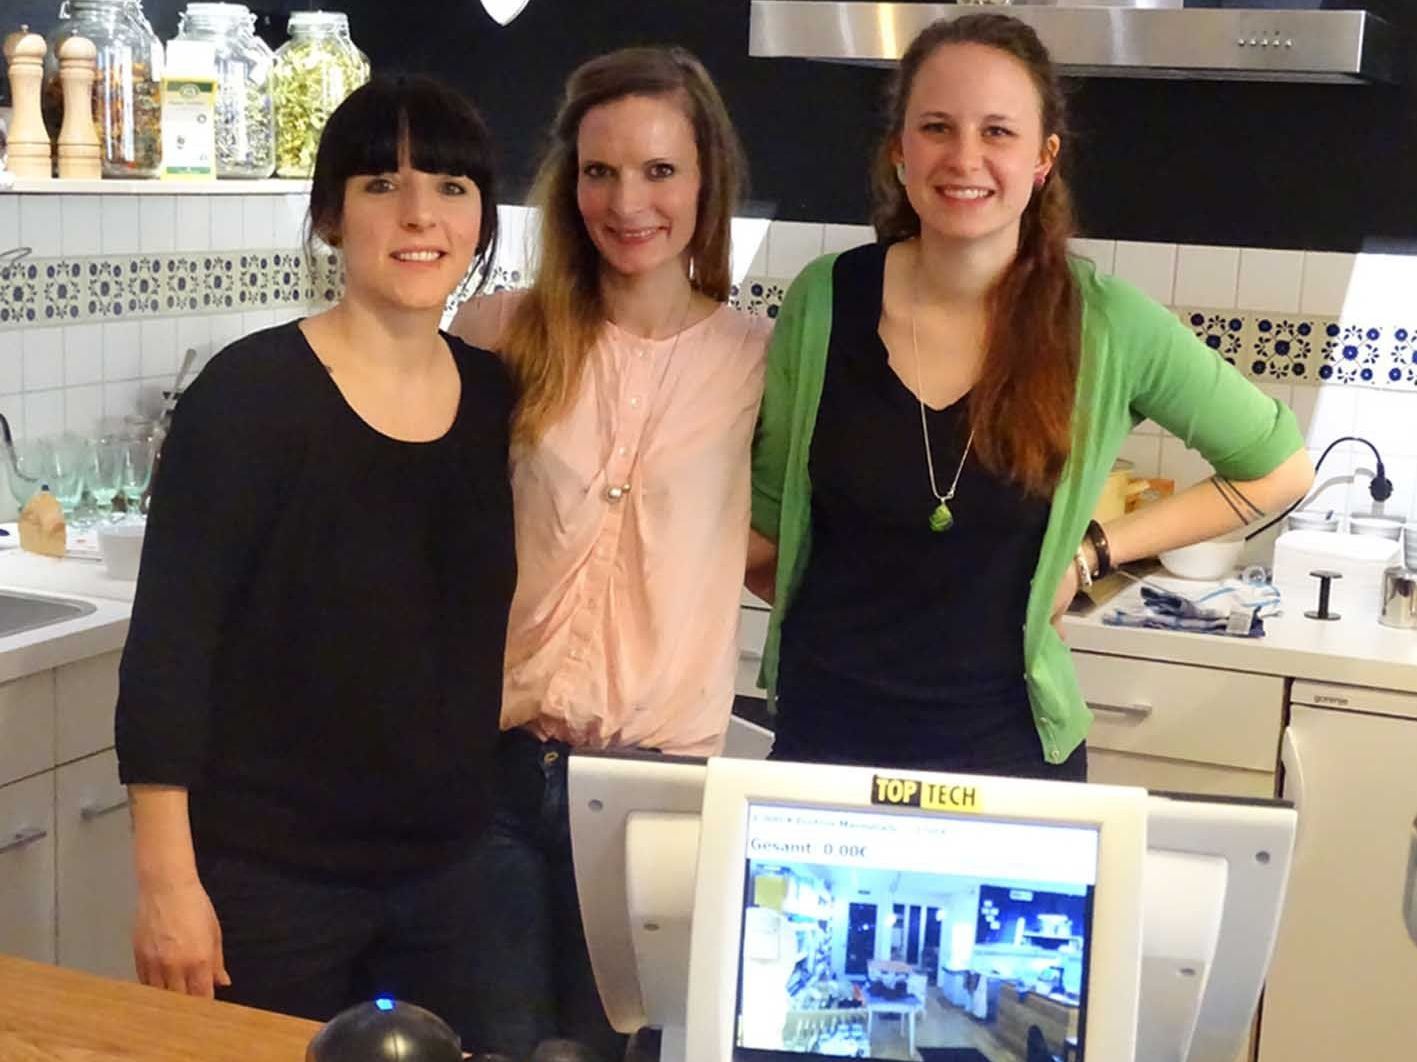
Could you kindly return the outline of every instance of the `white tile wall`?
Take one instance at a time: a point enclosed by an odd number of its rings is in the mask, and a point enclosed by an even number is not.
[[[0,253],[20,245],[20,196],[0,196]]]
[[[141,252],[141,230],[139,197],[132,196],[106,195],[100,197],[102,214],[101,253],[107,255],[132,255]]]
[[[17,394],[23,392],[23,344],[20,336],[13,335],[0,345],[0,395]]]
[[[1139,476],[1161,476],[1161,457],[1162,437],[1157,434],[1134,432],[1125,440],[1118,457],[1131,461],[1134,465],[1135,474]]]
[[[62,224],[61,197],[52,195],[19,196],[20,243],[29,247],[35,256],[48,257],[59,256],[62,252]]]
[[[1072,252],[1093,262],[1099,272],[1103,274],[1109,274],[1113,272],[1116,250],[1116,241],[1088,238],[1076,238],[1069,242]]]
[[[1361,254],[1356,257],[1343,310],[1346,319],[1365,324],[1410,319],[1413,295],[1417,290],[1417,256]]]
[[[215,196],[210,200],[210,248],[214,250],[233,250],[243,247],[244,211],[240,196]]]
[[[1300,313],[1334,316],[1342,313],[1356,262],[1356,256],[1351,254],[1319,252],[1305,252],[1300,302]]]
[[[142,325],[136,321],[120,322],[102,325],[102,378],[106,381],[136,379],[141,373],[141,343]]]
[[[142,196],[140,206],[140,250],[144,253],[173,253],[176,247],[176,216],[175,197]]]
[[[65,392],[61,388],[25,393],[24,400],[25,435],[32,438],[61,433],[65,428]]]
[[[99,384],[65,388],[65,430],[87,436],[99,434],[103,428],[103,386]]]
[[[792,278],[814,259],[822,254],[824,225],[812,223],[773,221],[770,226],[768,241],[768,272],[771,277]]]
[[[845,251],[861,245],[874,242],[875,238],[874,229],[869,225],[852,225],[828,224],[824,227],[822,250],[824,254]]]
[[[1236,305],[1242,309],[1295,313],[1299,311],[1304,259],[1304,252],[1244,248],[1240,253],[1240,263]]]
[[[265,196],[245,196],[243,200],[243,247],[254,248],[268,248],[273,246],[275,241],[275,197]]]
[[[176,319],[167,318],[144,321],[141,327],[139,377],[172,376],[179,362],[178,332]]]
[[[1174,305],[1186,307],[1233,308],[1236,304],[1240,251],[1236,248],[1182,245],[1178,248],[1173,299]]]
[[[196,252],[210,249],[211,205],[213,197],[199,196],[185,196],[176,199],[176,219],[175,250],[182,252]]]
[[[63,217],[62,226],[61,249],[65,256],[92,256],[102,253],[102,196],[63,196],[61,209]]]
[[[63,348],[64,328],[43,328],[39,329],[25,329],[20,333],[23,356],[23,384],[26,392],[38,391],[62,386],[64,381],[64,359]]]
[[[102,325],[96,324],[71,325],[64,329],[64,386],[71,387],[101,382],[103,375]]]
[[[739,283],[747,276],[768,276],[768,235],[770,220],[761,218],[734,218],[731,226],[732,258],[732,276],[735,283]]]
[[[1114,262],[1114,273],[1156,300],[1168,305],[1172,303],[1177,249],[1176,245],[1117,241]]]

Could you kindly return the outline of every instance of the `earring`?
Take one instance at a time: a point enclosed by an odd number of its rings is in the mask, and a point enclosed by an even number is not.
[[[1034,185],[1035,190],[1041,190],[1045,185],[1047,178],[1047,173],[1040,173],[1035,176]]]
[[[899,182],[903,185],[906,183],[906,173],[904,161],[900,161],[895,164],[895,174]]]

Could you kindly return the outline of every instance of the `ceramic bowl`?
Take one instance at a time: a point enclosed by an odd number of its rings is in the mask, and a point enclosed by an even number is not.
[[[134,521],[105,525],[99,528],[98,535],[100,550],[107,572],[112,578],[124,580],[137,580],[145,530],[145,522]]]
[[[1299,510],[1290,514],[1287,518],[1287,525],[1290,530],[1307,530],[1327,532],[1338,532],[1340,521],[1338,515],[1332,511],[1306,510]]]
[[[1225,578],[1234,573],[1244,548],[1244,537],[1236,536],[1213,539],[1160,553],[1159,558],[1164,568],[1172,574],[1181,578],[1213,581]]]
[[[1403,525],[1402,518],[1391,516],[1367,514],[1354,514],[1349,517],[1350,530],[1352,534],[1385,538],[1395,542],[1401,537]]]

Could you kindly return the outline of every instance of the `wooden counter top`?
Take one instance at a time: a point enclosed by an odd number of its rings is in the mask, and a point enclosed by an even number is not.
[[[308,1043],[320,1027],[318,1023],[103,978],[0,955],[0,1059],[4,1062],[303,1062]]]

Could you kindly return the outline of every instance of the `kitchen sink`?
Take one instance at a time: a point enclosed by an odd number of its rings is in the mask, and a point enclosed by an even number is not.
[[[37,629],[56,623],[78,618],[95,611],[95,606],[86,602],[67,600],[11,591],[0,591],[0,637]]]

